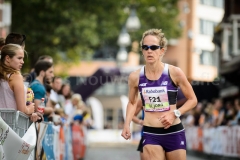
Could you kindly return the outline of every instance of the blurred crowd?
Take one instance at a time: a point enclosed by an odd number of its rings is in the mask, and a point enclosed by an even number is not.
[[[203,101],[198,103],[197,106],[182,117],[184,125],[187,126],[198,126],[206,128],[210,127],[225,126],[231,126],[240,125],[240,100],[239,98],[235,98],[234,100],[223,101],[222,99],[218,98],[216,99],[215,99],[211,102]]]
[[[32,121],[37,121],[36,117],[38,114],[38,121],[40,121],[43,120],[47,122],[50,121],[57,125],[70,125],[75,122],[80,123],[78,124],[84,126],[87,128],[92,128],[93,121],[91,117],[91,110],[86,105],[82,99],[81,95],[77,93],[73,93],[70,84],[65,80],[60,77],[54,75],[54,63],[53,58],[49,55],[41,55],[35,64],[34,68],[30,69],[30,73],[22,73],[21,69],[24,64],[24,55],[28,55],[25,50],[25,46],[26,36],[22,34],[16,33],[11,33],[5,38],[0,38],[0,45],[1,51],[0,60],[0,70],[1,86],[0,91],[3,93],[10,93],[9,95],[3,94],[0,95],[1,108],[13,108],[21,111],[26,114],[30,116]],[[27,88],[32,90],[34,96],[31,103],[27,103]],[[42,115],[38,113],[38,108],[41,104],[43,98],[44,100],[44,111]],[[17,83],[13,82],[16,80],[23,80],[23,82],[18,81]],[[10,105],[9,106],[8,102],[15,102]],[[6,85],[11,87],[4,87]],[[25,101],[21,100],[25,98]],[[42,116],[41,120],[40,119],[41,115]]]
[[[82,124],[88,128],[92,128],[93,121],[91,117],[91,112],[90,110],[82,100],[82,99],[81,95],[77,93],[73,93],[73,92],[69,83],[68,82],[64,82],[62,78],[61,77],[57,77],[55,76],[50,83],[46,83],[45,85],[47,96],[48,101],[47,99],[46,107],[50,107],[53,108],[53,112],[46,117],[47,121],[51,121],[56,125],[65,125],[63,124],[69,125],[75,121],[77,121],[81,124]]]

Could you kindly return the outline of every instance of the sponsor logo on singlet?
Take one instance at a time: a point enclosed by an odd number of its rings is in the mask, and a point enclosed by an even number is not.
[[[168,83],[168,81],[162,81],[161,85],[167,85]]]
[[[165,90],[163,89],[144,89],[143,92],[143,94],[156,93],[165,93]]]
[[[138,85],[140,86],[146,86],[147,83],[142,83],[140,84]]]

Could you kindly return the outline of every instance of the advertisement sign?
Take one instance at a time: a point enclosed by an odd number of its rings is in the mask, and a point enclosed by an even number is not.
[[[48,125],[48,123],[46,122],[42,122],[40,123],[36,123],[37,131],[38,138],[37,139],[36,154],[36,160],[41,160],[42,144],[43,139],[47,129]]]
[[[46,155],[47,160],[52,160],[56,159],[54,157],[53,142],[54,144],[54,131],[52,126],[52,122],[51,124],[50,122],[45,133],[45,135],[43,139],[42,144],[44,151],[44,152]]]
[[[217,155],[231,157],[240,157],[240,127],[238,126],[218,126],[220,127],[210,128],[191,127],[187,127],[186,130],[187,145],[187,149],[197,151],[204,152],[202,153]]]
[[[36,143],[37,138],[36,134],[35,123],[32,123],[23,137],[22,139],[19,135],[18,135],[6,124],[4,120],[0,117],[0,160],[28,160],[29,157],[32,151],[34,150]]]

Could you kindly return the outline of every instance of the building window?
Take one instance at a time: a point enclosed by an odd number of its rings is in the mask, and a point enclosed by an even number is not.
[[[108,83],[104,84],[104,93],[107,95],[114,95],[115,91],[115,87],[114,83]]]
[[[200,19],[200,34],[209,35],[209,36],[213,36],[214,30],[214,26],[218,23],[213,22],[208,20]]]
[[[128,85],[125,83],[118,83],[120,84],[116,84],[116,93],[120,95],[124,95],[122,94],[126,95],[128,91]]]
[[[109,109],[104,109],[104,129],[113,129],[113,109],[111,109],[107,108]]]
[[[128,84],[122,80],[124,82],[110,82],[103,85],[103,86],[96,90],[94,94],[99,95],[127,95],[128,91]]]
[[[118,109],[118,129],[123,129],[124,121],[123,114],[123,110],[122,109]]]
[[[217,7],[220,8],[224,8],[224,1],[222,0],[200,0],[200,4],[211,6]]]
[[[123,129],[124,122],[123,113],[122,109],[109,108],[105,108],[107,109],[104,109],[104,129]]]
[[[203,50],[200,55],[200,64],[205,65],[213,65],[213,54],[209,51],[205,51]]]

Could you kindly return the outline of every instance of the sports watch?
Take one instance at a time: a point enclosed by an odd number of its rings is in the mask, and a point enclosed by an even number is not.
[[[181,112],[178,110],[174,110],[174,113],[177,119],[178,118],[181,116]]]

